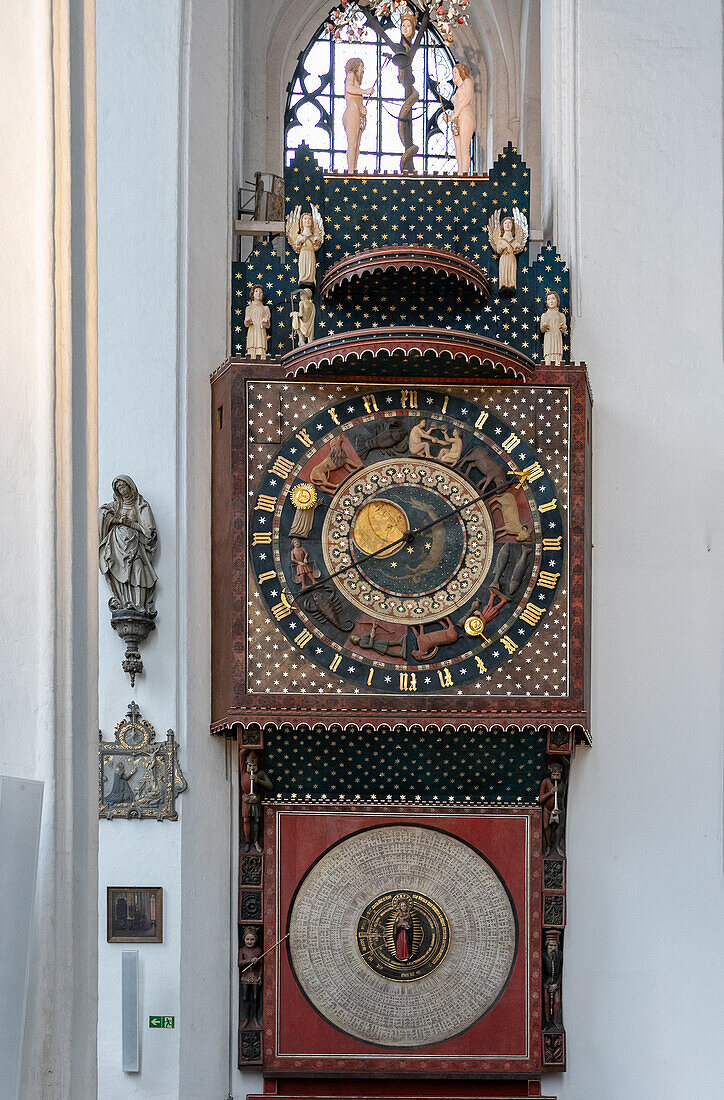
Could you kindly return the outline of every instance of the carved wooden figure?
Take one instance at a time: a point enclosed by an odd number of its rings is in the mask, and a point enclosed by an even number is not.
[[[560,946],[560,932],[549,929],[546,934],[543,958],[544,992],[543,1004],[544,1012],[544,1025],[547,1030],[562,1030],[561,998],[562,980],[562,952]]]
[[[453,110],[445,116],[451,127],[455,145],[458,173],[465,175],[469,173],[471,160],[470,152],[472,138],[476,125],[476,119],[474,107],[474,83],[467,65],[458,62],[453,69],[453,81],[456,87],[452,100]]]
[[[296,333],[298,346],[311,342],[314,338],[314,333],[316,313],[316,307],[313,300],[312,290],[306,286],[300,293],[297,309],[292,311],[291,317],[292,329],[292,341]]]
[[[374,86],[365,89],[361,85],[364,73],[364,63],[359,57],[349,58],[345,66],[345,94],[346,106],[342,120],[347,140],[347,153],[348,171],[356,174],[362,133],[365,127],[367,110],[365,105],[364,98],[372,94]]]
[[[325,239],[325,233],[322,218],[318,206],[311,204],[311,212],[302,213],[301,205],[295,206],[286,219],[286,236],[292,248],[298,255],[299,286],[314,286],[316,279],[316,254]]]
[[[263,286],[255,285],[251,289],[245,312],[244,324],[247,330],[246,345],[247,356],[251,358],[258,358],[263,359],[267,357],[267,344],[271,318],[270,307],[266,304]]]
[[[270,792],[273,786],[266,772],[259,769],[258,757],[255,751],[244,750],[242,754],[242,762],[240,783],[242,792],[241,801],[244,842],[244,850],[248,852],[252,844],[258,853],[262,851],[261,839],[262,817],[261,796],[260,792]]]
[[[567,325],[565,316],[560,310],[560,298],[556,291],[549,291],[546,295],[546,310],[540,317],[540,329],[543,334],[543,354],[545,363],[557,365],[563,362],[563,335],[567,333]]]
[[[515,206],[512,217],[508,215],[501,217],[501,209],[496,209],[488,223],[488,234],[490,245],[499,258],[499,294],[504,297],[515,297],[517,286],[517,256],[525,248],[528,238],[528,225],[526,216]]]
[[[256,927],[250,925],[244,929],[242,946],[239,952],[241,995],[240,1014],[242,1018],[240,1024],[241,1031],[250,1027],[261,1028],[262,990],[262,978],[263,964],[261,960],[261,952],[258,942],[258,932]]]
[[[543,809],[543,830],[544,854],[564,855],[564,806],[565,784],[563,776],[563,767],[560,761],[554,759],[548,764],[547,775],[541,783],[538,800]]]

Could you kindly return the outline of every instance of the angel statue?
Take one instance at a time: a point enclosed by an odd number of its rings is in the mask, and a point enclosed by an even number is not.
[[[301,213],[301,205],[296,206],[286,218],[286,235],[290,245],[298,254],[299,286],[315,286],[316,276],[316,253],[325,239],[323,221],[318,207],[310,203],[311,213]]]
[[[500,297],[512,297],[516,295],[517,281],[517,256],[526,246],[528,239],[528,224],[525,215],[515,206],[512,217],[506,214],[501,220],[501,209],[495,209],[488,223],[488,235],[491,247],[499,257],[499,272],[498,287]]]

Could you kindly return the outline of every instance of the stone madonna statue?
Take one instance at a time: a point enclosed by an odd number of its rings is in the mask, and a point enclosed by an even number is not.
[[[158,540],[155,520],[150,506],[139,492],[133,480],[128,475],[119,475],[113,480],[112,487],[114,500],[100,508],[100,526],[99,565],[101,573],[105,576],[112,593],[109,603],[111,610],[133,609],[153,616],[157,575],[153,565]]]

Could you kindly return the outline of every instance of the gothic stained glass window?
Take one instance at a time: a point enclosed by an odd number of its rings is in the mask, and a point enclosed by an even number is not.
[[[345,64],[352,56],[361,58],[365,67],[362,85],[368,89],[379,75],[372,94],[367,102],[367,120],[361,141],[358,172],[398,172],[403,148],[398,132],[398,116],[404,93],[386,45],[371,28],[360,41],[349,42],[330,33],[329,22],[321,25],[299,60],[289,88],[285,118],[285,155],[287,164],[301,142],[306,141],[325,170],[347,171],[346,140],[342,119],[345,106]],[[416,171],[424,173],[453,173],[456,168],[453,139],[438,95],[448,103],[453,93],[452,70],[455,60],[433,27],[428,27],[413,61],[415,84],[420,97],[413,110],[413,140],[420,150],[415,159]],[[396,13],[383,25],[394,42],[400,40],[400,17]]]

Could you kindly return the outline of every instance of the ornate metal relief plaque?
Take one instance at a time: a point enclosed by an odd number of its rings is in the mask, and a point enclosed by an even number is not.
[[[126,717],[116,725],[114,742],[99,742],[99,818],[151,818],[176,820],[178,815],[175,805],[176,796],[186,790],[187,785],[177,758],[177,745],[173,731],[169,729],[165,743],[155,744],[155,728],[141,714],[135,702],[130,702]]]
[[[473,848],[453,836],[432,828],[395,824],[369,829],[339,842],[312,867],[300,885],[292,909],[290,923],[290,954],[297,980],[314,1008],[338,1029],[358,1039],[385,1047],[412,1048],[441,1042],[465,1031],[493,1007],[508,983],[517,950],[516,921],[507,888],[493,867]]]

